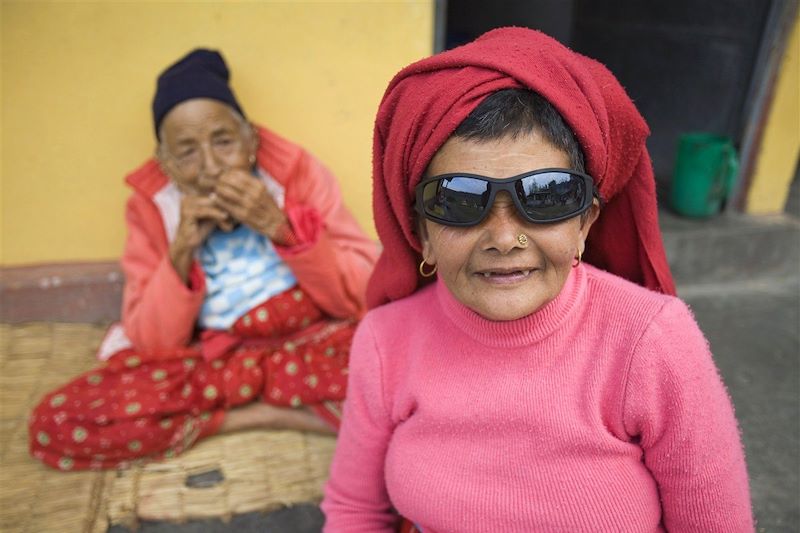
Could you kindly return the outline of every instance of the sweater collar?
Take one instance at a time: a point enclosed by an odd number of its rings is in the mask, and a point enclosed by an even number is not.
[[[575,309],[579,308],[584,298],[587,277],[585,268],[583,264],[572,269],[560,293],[556,298],[533,313],[520,319],[508,321],[494,321],[486,319],[457,300],[441,280],[436,281],[436,295],[445,316],[459,329],[471,338],[487,346],[504,348],[509,347],[516,347],[534,344],[542,340],[560,328],[565,320]]]

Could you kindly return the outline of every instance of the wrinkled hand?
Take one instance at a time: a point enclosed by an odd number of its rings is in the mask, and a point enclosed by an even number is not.
[[[202,244],[215,227],[230,223],[228,213],[217,205],[212,198],[188,195],[183,197],[181,204],[180,222],[174,242],[180,244],[193,250]]]
[[[222,175],[216,185],[214,199],[217,205],[223,209],[235,219],[245,224],[254,230],[274,241],[280,226],[287,222],[287,217],[280,209],[262,181],[256,179],[250,174],[241,170],[229,170]]]
[[[170,246],[170,258],[174,268],[183,281],[186,282],[194,252],[205,240],[214,228],[230,229],[233,225],[229,214],[223,209],[218,206],[212,198],[192,195],[186,195],[181,199],[180,214],[180,220],[175,239]]]

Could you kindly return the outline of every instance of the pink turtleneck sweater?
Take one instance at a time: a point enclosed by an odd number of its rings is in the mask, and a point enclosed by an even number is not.
[[[465,532],[649,532],[660,531],[733,532],[754,531],[746,468],[732,407],[704,338],[686,306],[678,299],[654,293],[586,265],[573,270],[560,295],[534,314],[516,321],[490,322],[459,303],[440,281],[404,299],[372,310],[360,324],[352,348],[348,396],[338,444],[322,506],[327,518],[325,532],[391,532],[397,519],[391,508],[420,526],[424,533]]]

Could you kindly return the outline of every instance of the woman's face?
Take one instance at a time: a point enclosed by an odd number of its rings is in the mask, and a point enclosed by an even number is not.
[[[520,216],[510,196],[502,190],[497,196],[488,217],[477,226],[467,227],[446,226],[424,219],[421,238],[425,262],[437,266],[437,273],[457,300],[489,320],[514,320],[531,314],[556,297],[561,290],[570,272],[574,258],[583,251],[585,238],[599,211],[598,204],[593,205],[583,223],[580,215],[554,224],[532,224]],[[566,154],[541,138],[537,132],[526,136],[479,142],[453,137],[446,142],[433,158],[426,174],[430,176],[448,173],[470,173],[500,179],[544,168],[569,168],[569,160]],[[518,237],[521,233],[527,235],[527,245],[520,244]]]
[[[207,195],[212,192],[218,179],[223,172],[232,169],[247,170],[252,167],[257,147],[257,138],[249,124],[228,105],[212,99],[199,98],[185,101],[171,109],[162,121],[160,132],[161,142],[158,155],[164,169],[182,192],[189,194]]]

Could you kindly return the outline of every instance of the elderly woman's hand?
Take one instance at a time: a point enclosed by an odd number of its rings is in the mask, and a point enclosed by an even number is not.
[[[228,213],[215,204],[213,199],[206,197],[186,194],[181,201],[181,207],[180,220],[175,239],[170,246],[170,259],[176,271],[181,279],[186,282],[188,278],[188,273],[195,249],[202,244],[213,229],[218,226],[223,227],[231,225],[230,217]]]
[[[255,179],[253,175],[239,169],[231,169],[221,176],[215,187],[215,202],[237,220],[275,241],[280,227],[287,222],[287,217],[280,209],[262,181]]]

